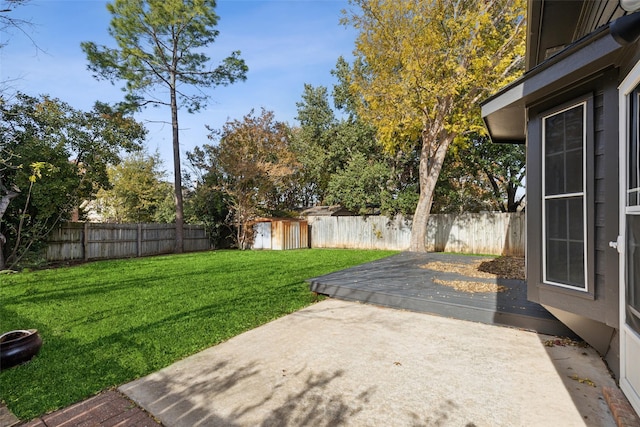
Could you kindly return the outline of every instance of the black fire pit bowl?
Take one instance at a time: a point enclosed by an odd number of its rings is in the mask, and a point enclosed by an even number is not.
[[[0,370],[5,370],[30,360],[38,353],[42,345],[42,340],[36,329],[18,330],[10,331],[0,335]]]

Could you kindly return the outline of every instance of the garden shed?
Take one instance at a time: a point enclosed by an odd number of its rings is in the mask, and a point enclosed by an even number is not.
[[[278,250],[309,248],[309,230],[307,221],[299,219],[291,219],[264,218],[255,221],[253,226],[254,230],[254,240],[251,249]]]

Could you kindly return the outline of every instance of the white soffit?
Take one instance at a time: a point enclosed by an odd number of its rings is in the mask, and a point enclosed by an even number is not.
[[[515,103],[523,98],[524,92],[524,83],[520,83],[507,91],[488,102],[482,106],[481,111],[482,117],[486,117]]]

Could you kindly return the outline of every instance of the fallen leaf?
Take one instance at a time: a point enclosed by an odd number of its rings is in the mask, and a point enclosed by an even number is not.
[[[575,374],[569,377],[570,378],[577,381],[582,384],[585,384],[592,387],[596,387],[596,384],[591,380],[587,378],[581,378],[577,375]]]

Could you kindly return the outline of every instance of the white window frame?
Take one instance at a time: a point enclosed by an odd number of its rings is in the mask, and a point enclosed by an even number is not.
[[[632,189],[626,188],[624,203],[625,203],[625,212],[630,213],[636,213],[640,211],[640,175],[636,177],[636,187]],[[637,130],[635,136],[637,141],[636,156],[636,165],[640,168],[640,140],[640,130]],[[635,87],[627,96],[633,95],[635,93],[635,98],[636,108],[640,109],[640,90],[635,92]],[[635,193],[637,199],[636,204],[632,205],[628,203],[630,195]],[[627,157],[626,168],[627,174],[624,183],[628,182],[630,170],[629,169],[628,159]],[[640,126],[639,122],[636,126]],[[628,188],[628,185],[624,186]]]
[[[619,351],[620,357],[620,387],[636,411],[640,412],[640,388],[638,384],[638,377],[631,372],[637,365],[637,353],[636,349],[640,347],[640,335],[627,322],[627,244],[627,223],[626,218],[628,214],[637,214],[640,210],[640,206],[628,206],[628,197],[630,193],[628,187],[629,170],[628,147],[630,113],[628,97],[640,83],[640,60],[628,74],[618,88],[619,94],[619,175],[620,198],[619,221],[620,226],[618,239],[619,265],[619,303],[620,347]],[[637,155],[640,156],[640,149]]]
[[[542,247],[543,283],[585,293],[590,292],[588,269],[588,259],[587,216],[588,212],[587,199],[587,114],[588,108],[586,100],[571,105],[562,109],[543,116],[541,120],[542,124],[542,213]],[[562,199],[567,199],[572,197],[582,197],[583,207],[583,251],[584,287],[578,287],[573,285],[557,282],[547,279],[547,200]],[[556,194],[547,196],[546,191],[546,120],[549,118],[581,106],[582,106],[583,120],[582,147],[582,192]]]

